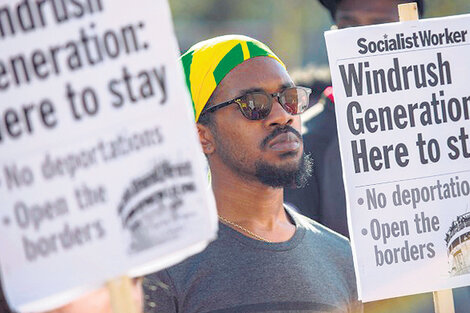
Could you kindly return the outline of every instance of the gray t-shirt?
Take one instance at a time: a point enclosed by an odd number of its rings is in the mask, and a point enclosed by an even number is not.
[[[332,312],[337,313],[362,312],[361,306],[357,301],[357,294],[350,245],[346,239],[314,221],[295,212],[287,210],[296,226],[296,232],[290,240],[280,243],[267,243],[250,238],[219,222],[218,239],[213,242],[201,253],[187,259],[181,263],[160,272],[149,275],[144,280],[144,285],[147,313],[184,313],[203,312],[220,313],[239,312],[243,313],[254,312]]]

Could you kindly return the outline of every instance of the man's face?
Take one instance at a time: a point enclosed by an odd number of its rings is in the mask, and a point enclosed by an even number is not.
[[[288,114],[274,97],[272,109],[268,117],[262,120],[249,120],[243,116],[237,104],[233,104],[212,113],[215,123],[213,129],[215,140],[215,153],[222,161],[226,165],[245,179],[259,181],[266,185],[273,187],[279,187],[299,185],[299,169],[306,163],[303,157],[303,145],[300,133],[301,124],[300,117]],[[231,71],[222,81],[217,88],[210,105],[227,101],[238,97],[250,91],[257,91],[262,90],[270,94],[283,91],[285,88],[295,86],[286,70],[275,60],[269,57],[257,57],[244,62]],[[303,172],[310,172],[306,168]]]
[[[398,15],[398,10],[397,6],[403,1],[393,0],[342,0],[337,7],[336,16],[336,23],[339,28],[344,28],[356,26],[368,25],[392,22],[397,22],[399,18]]]

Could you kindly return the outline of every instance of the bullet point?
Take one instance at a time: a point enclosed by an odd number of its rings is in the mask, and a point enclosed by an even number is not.
[[[358,204],[360,205],[364,204],[364,199],[363,198],[359,198],[358,200]]]
[[[363,228],[362,231],[361,231],[364,236],[366,236],[368,232],[367,229]]]
[[[3,219],[3,223],[6,227],[7,226],[10,224],[10,219],[8,217],[4,217]]]

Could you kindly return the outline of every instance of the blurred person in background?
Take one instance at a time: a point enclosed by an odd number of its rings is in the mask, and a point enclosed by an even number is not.
[[[285,189],[285,202],[290,203],[304,214],[316,220],[335,231],[349,238],[346,214],[346,204],[342,173],[333,97],[333,91],[331,87],[326,87],[317,105],[313,106],[309,111],[315,110],[314,114],[305,113],[311,118],[305,118],[303,122],[307,131],[304,135],[305,152],[312,154],[314,162],[314,172],[306,189]],[[399,20],[397,5],[411,1],[395,0],[318,0],[322,5],[327,8],[336,26],[340,28],[395,22]],[[423,0],[417,1],[420,17],[424,12],[424,4]]]
[[[318,0],[329,12],[337,28],[341,29],[350,27],[370,25],[394,22],[399,22],[398,9],[398,5],[405,3],[416,2],[418,6],[418,12],[420,17],[422,17],[424,13],[424,0],[418,0],[414,1],[406,0]]]

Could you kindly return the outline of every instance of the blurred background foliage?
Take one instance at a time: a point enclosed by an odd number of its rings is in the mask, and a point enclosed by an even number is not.
[[[327,58],[323,32],[329,29],[332,23],[328,12],[315,0],[169,0],[173,15],[175,28],[181,51],[186,51],[193,43],[219,35],[230,34],[242,34],[250,36],[265,42],[275,51],[291,70],[310,64],[323,65],[327,64]],[[425,18],[470,13],[470,0],[425,0],[426,4]]]

